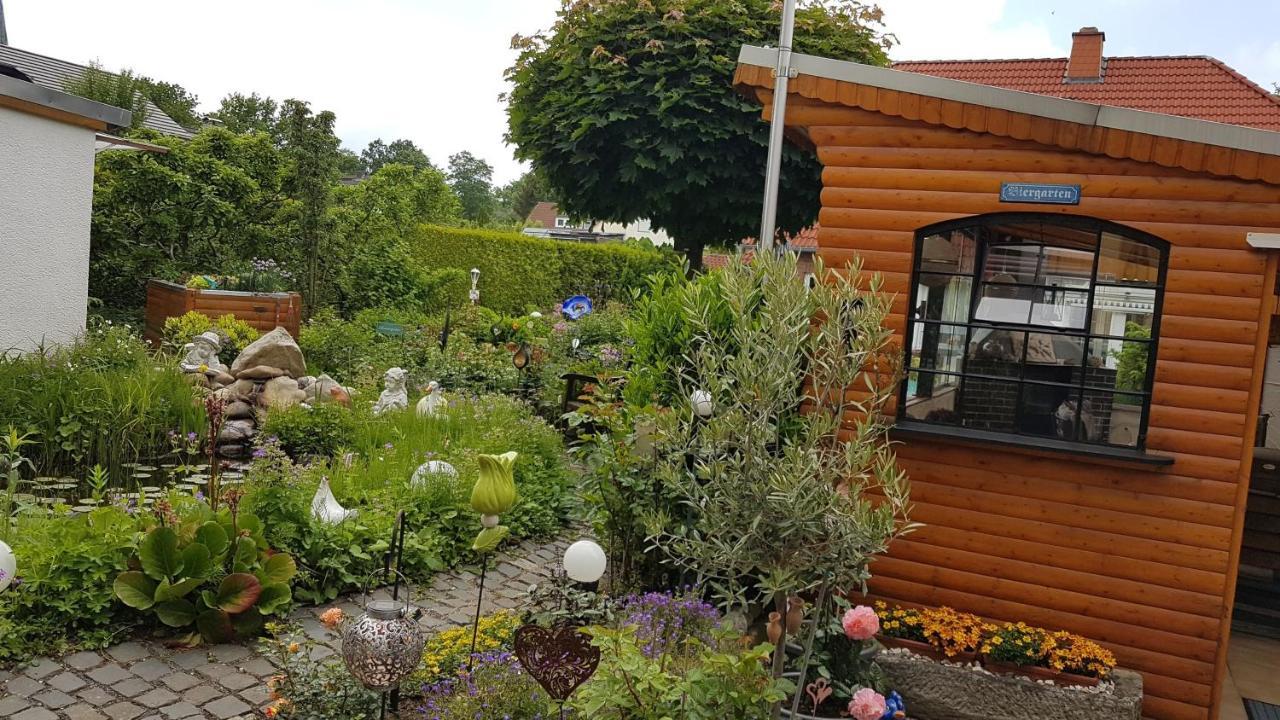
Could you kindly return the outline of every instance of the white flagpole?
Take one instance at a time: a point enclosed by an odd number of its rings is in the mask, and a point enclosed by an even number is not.
[[[772,112],[761,225],[758,243],[761,250],[769,250],[773,248],[776,225],[777,206],[788,88],[791,71],[791,60],[796,0],[784,0],[778,48],[777,64],[775,68]]]

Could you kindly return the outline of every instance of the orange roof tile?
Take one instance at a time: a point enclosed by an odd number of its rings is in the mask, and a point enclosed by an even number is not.
[[[1101,82],[1064,82],[1068,58],[998,60],[904,61],[893,63],[893,69],[1074,100],[1276,131],[1280,131],[1280,99],[1265,90],[1217,59],[1204,56],[1170,57],[1106,57]]]
[[[818,250],[817,236],[819,225],[815,224],[803,229],[796,234],[783,233],[785,245],[789,248],[801,252]],[[741,244],[745,246],[753,246],[757,239],[753,236],[742,240]]]

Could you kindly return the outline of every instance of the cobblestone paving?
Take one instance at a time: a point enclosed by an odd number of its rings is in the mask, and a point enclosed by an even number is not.
[[[11,672],[0,670],[0,718],[19,720],[245,720],[260,717],[269,699],[264,680],[274,672],[274,666],[251,645],[220,645],[178,651],[147,640],[132,640],[101,651],[80,652],[57,659],[44,658]],[[539,543],[527,542],[501,557],[487,575],[483,612],[519,607],[529,586],[547,577],[551,569],[557,567],[569,539]],[[415,601],[424,611],[420,624],[430,632],[470,622],[475,610],[478,574],[456,571],[435,576],[430,585],[414,592]],[[358,595],[324,606],[300,608],[292,616],[309,636],[321,643],[313,652],[313,657],[323,657],[337,651],[337,636],[318,621],[321,612],[335,606],[359,615]]]

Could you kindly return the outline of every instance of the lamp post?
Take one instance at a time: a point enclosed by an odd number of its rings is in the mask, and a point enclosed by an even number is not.
[[[772,250],[776,226],[777,205],[789,79],[792,75],[791,62],[791,50],[795,16],[796,0],[784,0],[776,66],[774,72],[774,87],[764,195],[759,243],[760,250]]]
[[[470,269],[471,287],[469,294],[470,301],[473,305],[478,303],[480,295],[478,288],[478,281],[480,274],[480,270],[477,268]]]

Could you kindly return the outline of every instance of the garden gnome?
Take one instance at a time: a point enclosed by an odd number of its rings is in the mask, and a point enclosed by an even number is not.
[[[435,417],[441,415],[448,402],[444,399],[442,389],[437,381],[432,381],[427,385],[426,393],[417,404],[416,409],[417,416],[421,418],[428,417]]]
[[[218,358],[218,354],[221,348],[221,340],[215,332],[205,332],[195,337],[192,342],[185,345],[183,349],[185,354],[179,366],[182,371],[188,373],[205,372],[209,371],[226,372],[227,368]]]
[[[390,411],[408,409],[408,396],[406,384],[407,372],[401,368],[393,367],[384,374],[384,389],[372,410],[375,416]]]

